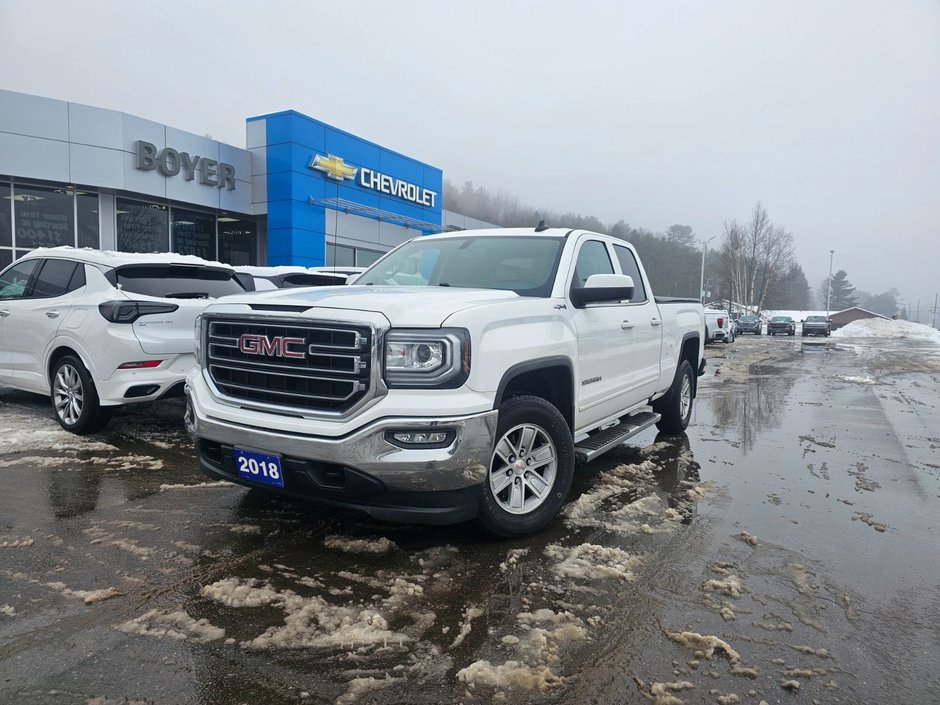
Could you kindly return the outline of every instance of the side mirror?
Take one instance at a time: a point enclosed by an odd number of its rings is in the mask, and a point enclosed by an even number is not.
[[[632,277],[627,275],[605,274],[596,274],[588,277],[584,287],[572,288],[570,292],[572,303],[578,308],[582,308],[590,303],[615,302],[632,299],[634,294],[635,287]]]
[[[347,277],[345,283],[346,285],[350,285],[360,278],[361,274],[352,274],[348,276]]]

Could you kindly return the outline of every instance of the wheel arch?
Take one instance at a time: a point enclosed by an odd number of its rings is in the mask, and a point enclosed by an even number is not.
[[[686,332],[681,341],[678,358],[676,364],[678,369],[683,360],[687,360],[691,365],[693,372],[693,396],[697,395],[697,390],[698,378],[701,368],[699,352],[701,345],[701,338],[699,332]]]
[[[494,409],[498,409],[503,402],[512,397],[525,394],[539,397],[554,405],[563,416],[573,434],[575,417],[574,368],[572,361],[566,356],[552,356],[526,361],[513,365],[504,373],[498,386],[494,402]]]
[[[52,384],[52,376],[53,370],[57,362],[67,355],[72,355],[78,358],[93,377],[94,378],[93,368],[89,363],[88,359],[85,354],[74,345],[66,342],[56,341],[53,345],[48,357],[45,369],[46,377],[46,381],[51,392]]]

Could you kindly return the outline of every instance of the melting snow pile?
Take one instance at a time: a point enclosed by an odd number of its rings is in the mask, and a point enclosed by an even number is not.
[[[120,631],[127,633],[182,641],[190,639],[202,643],[217,640],[224,636],[225,630],[210,624],[206,619],[195,619],[183,611],[164,612],[155,609],[127,622],[114,627]]]
[[[326,537],[323,542],[326,547],[335,550],[349,553],[368,554],[386,554],[395,550],[397,546],[394,542],[384,537],[380,537],[375,539],[357,539],[334,535]]]
[[[925,325],[908,321],[875,318],[855,321],[833,332],[832,337],[851,338],[903,338],[928,341],[940,344],[940,331]]]

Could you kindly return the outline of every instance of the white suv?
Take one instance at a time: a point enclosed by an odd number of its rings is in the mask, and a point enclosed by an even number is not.
[[[183,394],[183,381],[194,360],[193,328],[196,317],[214,297],[245,292],[231,267],[195,257],[173,254],[135,254],[60,247],[33,250],[0,272],[0,385],[51,396],[57,420],[67,430],[81,434],[101,429],[108,421],[114,406]]]

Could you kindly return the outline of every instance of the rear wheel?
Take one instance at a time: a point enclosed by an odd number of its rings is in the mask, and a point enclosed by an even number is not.
[[[57,361],[52,372],[52,405],[58,422],[66,430],[80,435],[98,431],[106,425],[111,416],[111,409],[100,405],[94,383],[87,369],[77,357],[69,355]]]
[[[574,447],[572,435],[566,421],[557,408],[545,400],[534,396],[519,396],[506,401],[499,409],[496,440],[479,505],[478,522],[492,535],[504,538],[526,536],[540,531],[557,515],[569,494],[574,472]]]
[[[662,416],[656,427],[662,432],[672,434],[681,433],[688,427],[691,417],[694,394],[694,376],[691,364],[687,360],[683,360],[680,364],[669,392],[663,397],[653,403],[653,409]]]

